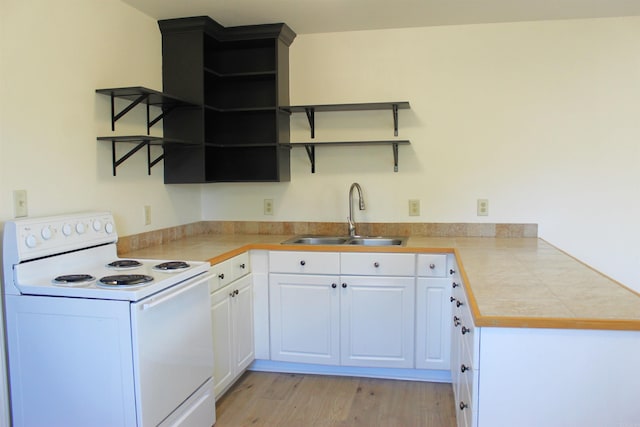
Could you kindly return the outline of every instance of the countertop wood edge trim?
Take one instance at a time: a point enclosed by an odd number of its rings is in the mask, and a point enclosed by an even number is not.
[[[471,313],[476,327],[486,327],[550,329],[616,330],[625,331],[640,331],[640,321],[629,319],[603,319],[581,318],[552,318],[548,317],[542,318],[519,316],[483,316],[480,311],[468,277],[463,265],[462,258],[457,249],[445,247],[439,248],[407,247],[386,247],[330,245],[316,245],[310,246],[255,243],[251,243],[226,252],[209,260],[210,264],[214,265],[250,250],[304,251],[311,252],[373,252],[390,253],[452,253],[456,258],[460,274],[462,278],[470,307]],[[590,267],[563,251],[551,245],[568,256],[586,266]],[[624,286],[618,282],[611,279],[615,283]]]

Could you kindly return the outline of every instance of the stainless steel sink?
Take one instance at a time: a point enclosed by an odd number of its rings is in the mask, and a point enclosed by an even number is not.
[[[304,245],[352,245],[375,246],[405,246],[407,238],[405,237],[368,236],[356,236],[352,237],[348,236],[296,236],[281,243],[283,244]]]
[[[355,237],[348,240],[347,244],[353,245],[376,246],[404,246],[406,242],[406,238],[398,237]]]
[[[348,239],[348,237],[322,236],[298,236],[281,243],[283,244],[290,244],[313,245],[341,245],[345,243]]]

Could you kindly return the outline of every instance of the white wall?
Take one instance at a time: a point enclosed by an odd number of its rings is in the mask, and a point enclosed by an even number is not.
[[[410,100],[412,109],[400,111],[400,139],[411,139],[411,147],[400,146],[400,172],[392,172],[391,147],[317,149],[317,172],[312,176],[304,148],[293,150],[291,183],[210,185],[203,188],[204,219],[344,221],[347,214],[347,191],[352,181],[361,182],[367,199],[367,210],[355,215],[365,221],[488,222],[538,222],[540,236],[623,283],[640,290],[639,260],[640,219],[640,49],[640,17],[624,18],[437,27],[324,34],[299,35],[290,48],[291,104]],[[316,113],[316,140],[393,139],[391,112],[328,114]],[[309,140],[305,114],[297,114],[292,120],[292,140]],[[421,199],[422,216],[409,218],[406,205],[409,198]],[[489,217],[476,217],[477,198],[489,198]],[[262,216],[263,198],[275,199],[275,216]]]
[[[141,86],[162,90],[161,54],[161,35],[156,21],[118,0],[64,0],[53,2],[46,0],[2,0],[0,13],[2,17],[0,79],[0,222],[13,217],[12,192],[17,189],[27,189],[30,217],[93,209],[110,210],[114,213],[119,233],[125,235],[201,220],[200,186],[164,186],[162,163],[154,167],[151,176],[147,175],[146,150],[140,151],[119,167],[117,177],[112,176],[110,142],[96,142],[96,136],[111,135],[109,98],[95,93],[98,88]],[[140,106],[116,124],[116,134],[146,134],[145,108]],[[144,226],[143,205],[152,206],[152,225]],[[119,146],[118,156],[134,146]],[[161,122],[152,132],[161,135]]]
[[[96,94],[94,89],[138,85],[162,90],[161,57],[161,37],[155,20],[116,0],[0,0],[0,224],[13,217],[13,189],[27,189],[30,217],[88,210],[112,210],[119,233],[125,235],[197,221],[201,218],[199,186],[164,186],[162,164],[155,167],[150,178],[146,172],[146,151],[139,152],[119,168],[117,178],[111,175],[110,143],[96,143],[96,135],[111,135],[109,98]],[[118,134],[145,133],[145,108],[139,107],[131,117],[127,116],[116,127]],[[0,426],[8,425],[8,411],[4,406],[4,372],[0,371]],[[152,206],[152,225],[144,226],[143,205]],[[0,367],[3,361],[4,345],[0,327]]]

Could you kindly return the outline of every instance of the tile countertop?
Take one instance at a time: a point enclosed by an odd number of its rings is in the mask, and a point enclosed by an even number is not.
[[[290,235],[208,234],[190,237],[164,244],[121,254],[122,257],[193,260],[207,260],[214,264],[251,249],[279,250],[397,252],[455,252],[467,291],[476,326],[621,330],[640,330],[640,295],[599,273],[542,240],[537,238],[483,238],[409,237],[406,247],[373,247],[281,245]]]

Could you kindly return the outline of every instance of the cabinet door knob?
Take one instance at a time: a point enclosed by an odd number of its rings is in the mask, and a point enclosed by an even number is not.
[[[455,270],[454,269],[450,269],[450,271],[449,271],[452,276],[455,272]]]
[[[455,327],[459,326],[461,324],[460,319],[458,316],[454,316],[453,318],[453,322]]]
[[[456,306],[459,307],[463,305],[464,304],[460,301],[456,301]]]
[[[337,284],[336,283],[332,283],[331,286],[333,289],[337,288]]]
[[[224,278],[224,274],[222,273],[218,275],[219,279],[223,280]]]
[[[375,268],[378,268],[380,264],[378,263],[380,262],[374,262],[374,264],[373,264]]]
[[[466,408],[468,408],[468,404],[467,404],[462,401],[461,401],[459,405],[459,407],[461,411],[465,409]]]
[[[450,302],[452,302],[456,301],[456,298],[452,296],[450,298]]]
[[[435,264],[431,263],[429,266],[429,268],[433,270],[434,268],[435,270]]]
[[[300,263],[301,266],[303,266],[307,263],[303,260],[301,260]]]
[[[235,298],[235,292],[233,291],[229,293],[229,296],[233,298],[234,296]]]
[[[245,269],[245,265],[243,262],[241,265],[240,263],[240,268],[243,269]]]
[[[462,373],[466,372],[466,371],[470,370],[470,367],[465,366],[467,365],[461,364],[461,368],[460,368]]]
[[[342,285],[342,288],[347,288],[347,284],[346,283],[342,283],[341,287]]]
[[[471,333],[471,329],[468,328],[464,326],[463,325],[461,331],[462,335],[464,335],[468,333]]]
[[[452,285],[453,288],[455,288],[459,286],[459,284],[455,282],[453,282]]]
[[[235,295],[238,295],[239,294],[239,290],[237,288],[234,292]]]

